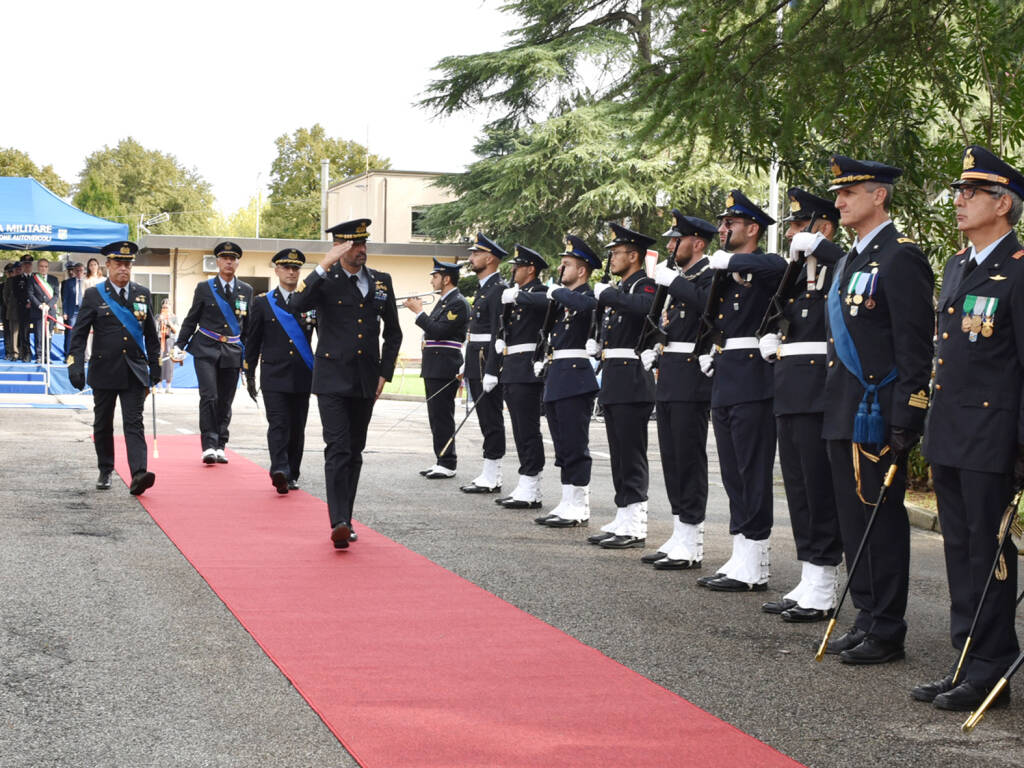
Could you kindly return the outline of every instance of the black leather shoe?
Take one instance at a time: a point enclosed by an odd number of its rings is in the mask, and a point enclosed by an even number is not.
[[[358,537],[357,533],[353,530],[351,530],[348,540],[350,542],[354,542],[358,541]]]
[[[111,488],[110,472],[106,471],[101,471],[96,482],[96,490],[107,490]]]
[[[298,481],[294,480],[288,480],[288,491],[294,491],[299,489]]]
[[[660,550],[642,555],[640,559],[642,563],[648,564],[652,564],[667,557],[667,553]]]
[[[349,525],[345,523],[340,523],[332,528],[331,539],[336,549],[343,549],[348,547],[351,533],[351,529]]]
[[[716,573],[703,576],[697,579],[696,582],[698,586],[707,587],[711,582],[724,577],[725,574],[721,572],[716,572]]]
[[[501,490],[501,485],[493,487],[481,486],[471,483],[471,484],[459,487],[461,492],[473,494],[484,494],[499,493]]]
[[[549,517],[544,524],[548,527],[557,528],[582,527],[587,527],[590,521],[586,520],[564,519],[557,516]]]
[[[797,606],[797,601],[787,598],[783,598],[777,601],[764,602],[761,607],[762,612],[772,614],[781,614],[786,611]]]
[[[825,654],[839,655],[842,652],[853,648],[860,644],[866,637],[866,632],[856,627],[853,627],[845,633],[837,638],[831,639],[826,648]]]
[[[795,606],[784,611],[780,615],[783,620],[790,623],[808,623],[822,621],[830,618],[832,614],[832,610],[827,610],[808,608],[803,608],[799,606]]]
[[[911,695],[913,699],[923,702],[930,703],[938,696],[946,693],[950,691],[954,688],[952,675],[948,675],[940,680],[921,684],[915,687],[911,691]]]
[[[452,479],[456,476],[453,470],[450,474],[447,472],[442,472],[431,469],[425,473],[421,473],[425,478],[430,480],[447,479]]]
[[[895,644],[884,641],[868,634],[859,645],[839,653],[841,663],[855,665],[873,665],[886,663],[904,658],[905,652],[902,644]]]
[[[644,548],[645,544],[645,538],[641,538],[633,536],[616,536],[600,541],[599,546],[603,548],[610,549]]]
[[[287,477],[282,471],[278,471],[271,473],[271,480],[273,485],[279,494],[287,494],[289,490],[288,485],[289,485]]]
[[[148,471],[139,471],[134,474],[130,486],[130,494],[137,496],[143,494],[146,490],[154,485],[155,481],[155,474]]]
[[[512,495],[494,499],[494,503],[497,505],[502,505],[505,503],[513,500]]]
[[[750,592],[767,591],[767,583],[753,584],[723,576],[706,583],[707,588],[714,591],[729,592]]]
[[[534,518],[534,522],[540,525],[546,525],[551,520],[555,519],[558,516],[552,513],[549,513],[544,515]]]
[[[594,545],[598,545],[602,542],[608,539],[616,537],[614,533],[599,531],[599,532],[588,537],[587,542]]]
[[[228,464],[229,462],[228,458],[223,453],[224,448],[220,448],[216,456],[216,463],[221,464]]]
[[[702,561],[678,559],[671,559],[666,557],[658,561],[653,564],[654,569],[661,570],[681,570],[700,569],[702,566]]]
[[[503,507],[507,509],[539,509],[542,505],[542,501],[523,501],[514,499],[510,497],[506,500],[499,500],[498,503]]]
[[[968,680],[965,680],[954,688],[935,697],[932,702],[933,706],[939,709],[951,711],[974,711],[981,705],[992,688],[979,686]],[[990,708],[1002,708],[1008,706],[1010,702],[1010,691],[1007,685],[991,703]]]

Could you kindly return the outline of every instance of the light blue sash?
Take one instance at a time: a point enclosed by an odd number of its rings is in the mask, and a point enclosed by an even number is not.
[[[223,315],[226,322],[231,330],[233,335],[240,335],[240,327],[235,316],[234,312],[227,302],[217,290],[217,277],[212,277],[208,282],[212,293]]]
[[[144,357],[148,357],[146,349],[145,342],[140,323],[131,310],[120,303],[108,290],[109,280],[105,280],[97,286],[111,310],[137,344],[142,352]]]
[[[282,328],[294,344],[307,367],[312,370],[314,366],[314,356],[310,345],[295,316],[281,307],[274,298],[272,294],[268,294],[267,299],[270,306]]]

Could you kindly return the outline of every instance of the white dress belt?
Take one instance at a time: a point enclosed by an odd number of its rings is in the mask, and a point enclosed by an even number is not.
[[[639,359],[638,356],[632,348],[608,348],[603,350],[602,351],[602,359]]]
[[[737,337],[733,338],[728,338],[723,348],[724,351],[751,349],[758,349],[758,339],[755,337]]]
[[[785,343],[780,345],[777,350],[777,357],[781,358],[798,355],[827,355],[827,345],[825,341],[815,342],[801,342]]]
[[[673,341],[666,344],[663,349],[663,353],[693,353],[695,350],[695,342],[687,342]]]
[[[587,354],[585,349],[561,349],[552,351],[552,360],[567,359],[584,359],[590,357]]]
[[[536,343],[527,343],[525,344],[519,344],[506,347],[504,355],[509,355],[530,352],[534,352],[536,348]]]
[[[478,333],[471,333],[468,337],[468,342],[491,342],[492,335],[488,333],[484,334]]]

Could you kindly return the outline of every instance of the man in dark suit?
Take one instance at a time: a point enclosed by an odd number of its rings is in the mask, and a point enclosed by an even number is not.
[[[315,321],[315,311],[295,315],[291,306],[293,296],[298,284],[300,268],[306,262],[302,251],[288,248],[277,252],[271,259],[280,285],[268,294],[261,294],[254,299],[245,344],[244,368],[248,393],[256,401],[256,367],[260,368],[260,382],[268,423],[267,438],[270,457],[270,479],[279,495],[298,488],[314,363],[314,358],[310,342]]]
[[[848,565],[853,562],[885,475],[893,463],[898,469],[864,547],[858,567],[850,576],[850,595],[858,611],[853,628],[827,645],[826,653],[838,654],[845,664],[879,664],[903,658],[909,578],[909,523],[904,502],[906,486],[906,461],[923,428],[927,408],[934,328],[933,274],[927,259],[914,242],[897,231],[889,216],[894,183],[903,171],[875,161],[860,161],[837,155],[831,161],[832,185],[842,225],[854,229],[858,238],[849,253],[837,264],[828,302],[828,350],[823,435],[828,444],[843,544]]]
[[[4,326],[4,333],[3,337],[5,354],[5,360],[9,361],[14,360],[15,341],[16,337],[15,326],[10,319],[11,311],[14,307],[14,296],[13,292],[15,269],[14,263],[6,263],[4,267],[4,280],[2,288],[2,302],[0,302],[0,319]]]
[[[428,418],[432,435],[435,464],[419,472],[428,480],[453,478],[458,464],[454,438],[455,428],[455,401],[458,390],[459,372],[463,363],[462,346],[466,336],[470,312],[468,304],[457,287],[460,268],[458,264],[441,262],[435,258],[430,277],[432,289],[440,296],[429,314],[424,311],[422,299],[413,296],[405,300],[404,306],[416,314],[415,323],[424,330],[421,375],[424,381]]]
[[[63,322],[66,326],[64,336],[64,352],[66,357],[70,347],[71,330],[76,322],[85,290],[84,275],[84,265],[72,262],[68,264],[69,276],[61,284],[61,301]]]
[[[49,274],[49,260],[41,257],[37,262],[36,272],[30,275],[28,283],[29,315],[34,337],[36,362],[42,364],[49,360],[48,350],[44,347],[49,343],[54,322],[48,318],[57,316],[60,286],[58,278]]]
[[[325,444],[325,471],[332,540],[336,548],[347,548],[350,542],[353,509],[363,460],[362,453],[374,405],[386,382],[392,378],[402,338],[391,275],[366,267],[366,245],[370,219],[358,219],[339,224],[327,230],[334,238],[334,245],[312,274],[298,286],[293,302],[295,312],[317,310],[318,336],[312,391],[317,394]],[[384,341],[382,349],[378,343],[382,332]]]
[[[17,314],[17,321],[18,335],[16,347],[16,359],[26,362],[32,362],[31,339],[33,328],[30,317],[30,301],[29,297],[33,258],[26,254],[21,257],[18,268],[15,272],[13,292]]]
[[[252,286],[234,277],[242,253],[241,247],[231,241],[222,241],[212,249],[218,268],[218,275],[198,284],[195,289],[192,304],[181,326],[172,356],[176,360],[184,359],[182,350],[186,349],[193,355],[200,393],[199,420],[203,464],[228,463],[224,450],[229,438],[232,403],[238,386],[253,294]]]
[[[152,385],[160,380],[159,340],[151,310],[149,289],[130,281],[132,263],[138,250],[136,243],[124,241],[109,244],[100,251],[107,256],[108,279],[85,291],[77,323],[72,332],[71,346],[67,361],[70,382],[79,390],[86,386],[84,355],[89,335],[93,331],[92,353],[88,370],[88,383],[94,391],[94,441],[99,470],[96,488],[102,491],[111,488],[110,476],[115,464],[113,417],[116,404],[120,401],[124,437],[131,476],[130,493],[138,496],[154,484],[156,475],[148,470],[143,415],[145,399]]]
[[[944,545],[951,603],[950,630],[953,647],[960,657],[994,559],[1000,560],[978,617],[966,658],[954,685],[951,672],[942,679],[913,689],[912,697],[946,710],[976,710],[1020,652],[1014,622],[1018,565],[1017,548],[1009,535],[998,552],[999,537],[1004,511],[1013,493],[1024,485],[1024,252],[1013,228],[1024,210],[1024,175],[984,148],[972,145],[964,151],[961,178],[954,183],[957,228],[966,235],[971,245],[947,261],[937,308],[938,337],[931,408],[927,418],[923,451],[932,468]],[[1001,688],[992,706],[1009,704],[1009,688]]]

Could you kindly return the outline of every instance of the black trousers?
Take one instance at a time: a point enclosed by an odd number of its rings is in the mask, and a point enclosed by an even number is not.
[[[427,413],[432,435],[433,449],[437,464],[442,467],[454,470],[457,466],[456,441],[451,439],[455,431],[455,401],[459,387],[452,378],[424,378],[425,392],[427,399]],[[444,456],[440,454],[444,449]]]
[[[70,346],[71,335],[72,331],[68,328],[65,327],[63,337],[63,350],[66,360]],[[69,316],[66,325],[73,327],[77,319],[77,312],[73,315]]]
[[[515,445],[520,464],[517,473],[526,476],[535,476],[543,470],[545,462],[544,449],[540,425],[542,399],[544,382],[536,383],[511,383],[503,385],[505,401],[508,407]]]
[[[830,464],[828,458],[827,443],[822,439],[823,413],[777,415],[778,443],[779,456],[798,560],[821,566],[833,566],[841,563],[843,551]]]
[[[962,649],[997,551],[999,527],[1003,513],[1012,496],[1011,475],[967,470],[933,464],[932,469],[942,531],[951,604],[950,629],[952,644],[958,655]],[[1008,537],[1002,553],[1006,571],[997,568],[978,619],[962,674],[964,678],[986,688],[995,684],[1020,652],[1015,629],[1015,619],[1018,560],[1016,548]]]
[[[16,324],[10,323],[10,316],[5,305],[3,314],[4,328],[3,334],[5,357],[12,358],[17,354],[16,343]]]
[[[773,521],[773,497],[772,488],[776,438],[776,426],[771,399],[712,408],[712,416],[723,484],[729,499],[731,535],[743,534],[747,539],[760,541],[770,537]]]
[[[31,319],[27,308],[21,309],[20,320],[20,330],[18,344],[18,352],[21,359],[27,361],[32,360],[31,338],[34,332],[34,324]]]
[[[648,425],[655,403],[634,403],[604,404],[605,425],[611,460],[612,475],[616,506],[621,507],[648,500],[649,472],[647,455],[648,441]]]
[[[708,495],[708,478],[707,439],[709,424],[710,404],[705,402],[658,401],[656,414],[660,451],[666,490],[672,513],[684,523],[697,524],[704,522]]]
[[[331,528],[343,522],[350,524],[363,461],[362,452],[365,446],[367,431],[375,402],[374,398],[352,397],[335,394],[319,394],[318,401],[325,445],[325,469],[327,497]]]
[[[268,421],[267,438],[270,457],[270,473],[283,472],[290,480],[298,481],[304,448],[304,436],[310,396],[309,392],[275,392],[264,389],[262,393]]]
[[[203,449],[223,449],[228,441],[233,400],[238,386],[240,368],[233,367],[218,367],[217,362],[196,358],[194,361],[200,395],[199,414],[199,424]]]
[[[120,399],[122,421],[122,428],[125,439],[129,467],[131,475],[147,469],[147,458],[148,452],[144,431],[144,406],[148,389],[139,384],[135,383],[123,390],[94,389],[94,412],[93,435],[99,470],[103,472],[111,472],[114,468],[114,429],[113,422],[115,406]]]
[[[906,487],[906,471],[901,467],[897,472],[880,509],[856,570],[850,582],[850,595],[858,612],[854,623],[856,627],[887,642],[901,644],[906,634],[905,614],[908,596],[910,547],[910,525],[904,502]],[[852,449],[850,440],[828,440],[828,453],[831,464],[842,539],[848,568],[852,564],[890,462],[888,453],[876,463],[860,457],[861,492],[867,504],[858,499],[852,457]]]
[[[560,480],[562,485],[588,486],[591,478],[592,460],[589,450],[589,428],[596,392],[542,403],[554,446],[555,466],[560,468]]]
[[[483,459],[500,459],[504,457],[506,448],[505,430],[502,409],[502,385],[498,384],[491,392],[484,394],[481,381],[476,379],[467,379],[472,400],[477,403],[476,413],[484,440],[483,445]]]

